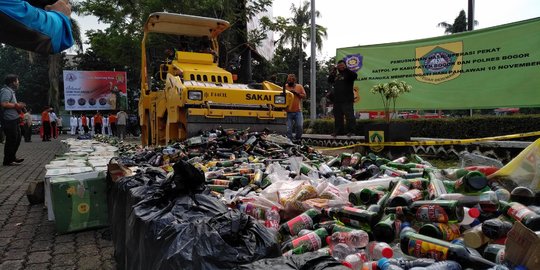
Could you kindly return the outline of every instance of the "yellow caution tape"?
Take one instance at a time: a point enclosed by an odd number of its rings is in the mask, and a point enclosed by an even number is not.
[[[540,131],[536,131],[534,132],[530,132],[517,134],[498,136],[480,138],[468,139],[442,140],[411,141],[395,142],[360,143],[357,143],[340,147],[331,148],[317,149],[321,151],[330,150],[337,150],[351,148],[358,146],[367,146],[371,147],[382,146],[380,147],[389,146],[415,146],[450,145],[459,145],[487,141],[505,140],[535,136],[540,136]]]

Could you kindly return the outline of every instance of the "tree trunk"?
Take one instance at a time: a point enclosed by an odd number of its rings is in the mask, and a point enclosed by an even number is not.
[[[298,50],[299,50],[298,57],[299,61],[298,74],[298,83],[303,86],[303,51],[301,47],[299,45]]]
[[[52,107],[57,111],[59,110],[59,80],[58,82],[60,65],[62,59],[62,55],[60,54],[49,55],[48,63],[49,67],[48,73],[49,77],[49,85],[50,83],[48,99],[49,103],[48,105]]]

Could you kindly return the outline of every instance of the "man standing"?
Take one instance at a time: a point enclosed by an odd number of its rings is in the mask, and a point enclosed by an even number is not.
[[[110,134],[113,136],[117,136],[116,121],[116,115],[113,110],[109,116],[109,123],[111,131]]]
[[[93,123],[95,134],[102,134],[102,130],[103,118],[99,111],[97,111],[97,112],[93,119]]]
[[[57,131],[57,123],[58,119],[57,116],[54,111],[53,108],[51,108],[49,114],[50,123],[51,127],[51,134],[52,138],[56,139],[58,134]]]
[[[74,115],[73,114],[70,118],[70,135],[75,135],[76,133],[78,122],[77,117]]]
[[[110,136],[110,129],[109,124],[108,115],[105,115],[103,118],[103,134],[109,136]]]
[[[0,105],[3,112],[2,124],[5,135],[4,155],[3,166],[11,166],[18,165],[24,161],[24,159],[15,157],[21,141],[21,135],[19,126],[20,120],[18,111],[22,110],[26,105],[21,102],[17,102],[15,92],[19,87],[19,80],[17,75],[13,74],[8,74],[5,78],[4,82],[5,84],[0,91]]]
[[[50,109],[47,105],[44,110],[41,114],[41,118],[43,134],[42,141],[50,141],[51,135],[51,130],[50,113]]]
[[[126,134],[126,130],[127,118],[128,117],[127,113],[122,110],[118,112],[116,116],[116,127],[118,135],[118,137],[121,139],[119,140],[124,140]]]
[[[82,130],[85,132],[82,134],[86,134],[90,131],[89,130],[88,124],[89,120],[85,115],[86,114],[82,114],[81,118],[81,122]]]
[[[293,141],[297,142],[301,140],[303,129],[302,99],[306,98],[306,93],[302,85],[296,83],[296,78],[294,74],[289,74],[287,78],[287,82],[284,88],[294,94],[294,98],[291,105],[287,111],[287,137]],[[294,131],[295,135],[293,138],[293,132]]]
[[[353,104],[354,100],[353,86],[354,82],[357,78],[357,74],[346,67],[345,61],[341,60],[337,62],[337,67],[332,67],[328,80],[329,83],[334,85],[333,102],[333,111],[335,123],[335,128],[332,136],[348,134],[346,136],[352,136],[355,128],[355,120]],[[347,123],[346,129],[344,126],[344,117]]]

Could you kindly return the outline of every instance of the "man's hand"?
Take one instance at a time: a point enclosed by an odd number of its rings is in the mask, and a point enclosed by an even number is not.
[[[71,6],[68,1],[69,0],[58,0],[58,1],[51,5],[49,5],[45,6],[45,10],[50,11],[56,11],[62,13],[68,17],[70,17],[71,13]]]

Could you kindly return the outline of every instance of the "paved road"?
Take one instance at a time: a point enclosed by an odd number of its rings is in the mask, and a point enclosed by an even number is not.
[[[29,143],[22,142],[18,153],[19,157],[26,158],[22,166],[0,166],[0,270],[35,269],[43,270],[50,269],[115,269],[112,242],[106,238],[109,233],[107,229],[94,230],[61,235],[56,233],[53,222],[47,220],[47,214],[43,204],[35,205],[30,205],[26,197],[26,191],[29,182],[44,179],[45,171],[44,167],[55,155],[63,152],[61,143],[58,139],[50,142],[41,142],[37,136],[33,135],[33,142]],[[0,160],[3,160],[3,144],[0,144]]]

